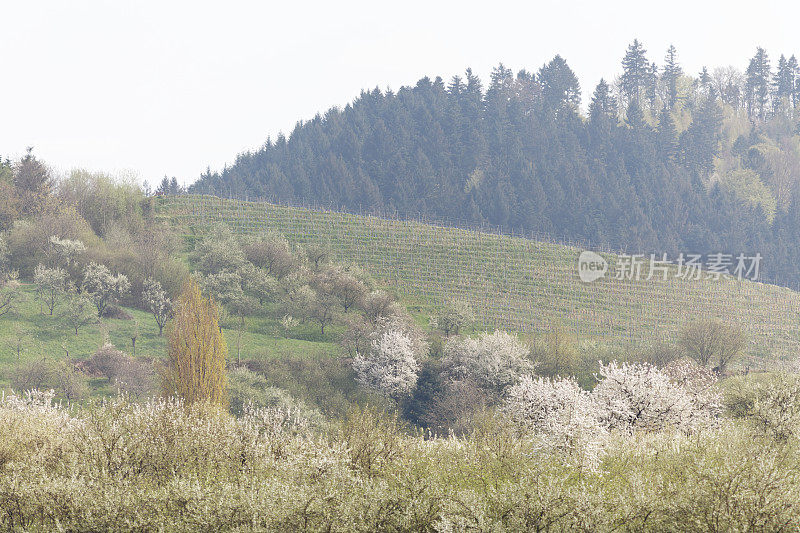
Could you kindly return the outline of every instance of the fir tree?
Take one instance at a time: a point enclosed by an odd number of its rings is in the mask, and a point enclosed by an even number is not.
[[[766,51],[759,46],[755,55],[751,60],[746,71],[745,97],[748,114],[752,119],[756,119],[762,121],[766,119],[769,106],[770,86],[771,78],[769,58]]]
[[[646,51],[636,38],[628,48],[622,62],[623,72],[621,79],[622,91],[627,102],[635,102],[640,105],[640,97],[650,73],[650,64],[646,57]]]
[[[677,60],[677,52],[674,46],[670,45],[665,58],[665,64],[662,79],[664,83],[666,91],[666,105],[671,111],[677,103],[678,95],[677,83],[682,74],[682,70]]]

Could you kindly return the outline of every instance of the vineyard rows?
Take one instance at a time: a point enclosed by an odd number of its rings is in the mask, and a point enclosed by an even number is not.
[[[226,223],[241,235],[270,231],[282,234],[292,243],[323,243],[331,245],[338,261],[356,263],[406,296],[421,298],[436,306],[455,301],[469,302],[483,326],[510,328],[520,332],[540,334],[555,326],[574,334],[578,340],[597,340],[612,344],[671,341],[686,322],[699,318],[714,317],[738,324],[749,334],[752,356],[793,357],[798,351],[800,293],[781,287],[748,281],[726,280],[689,281],[675,278],[634,281],[605,278],[586,284],[579,280],[577,270],[579,248],[472,230],[432,225],[409,221],[195,195],[159,198],[158,214],[185,231],[202,233],[215,223]],[[605,254],[613,267],[615,255]]]

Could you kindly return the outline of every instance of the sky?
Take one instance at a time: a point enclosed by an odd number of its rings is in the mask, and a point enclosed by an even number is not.
[[[486,82],[491,69],[501,62],[515,71],[524,68],[534,71],[560,53],[580,78],[585,103],[599,79],[617,76],[626,47],[635,37],[644,43],[651,61],[661,64],[668,45],[675,44],[684,71],[695,74],[702,68],[733,65],[743,70],[758,45],[767,49],[774,64],[780,54],[800,54],[800,2],[779,1],[570,1],[416,2],[308,2],[168,1],[0,0],[0,156],[19,157],[29,146],[59,174],[77,168],[127,175],[156,184],[165,174],[189,185],[209,166],[213,171],[233,162],[237,153],[257,149],[279,132],[289,133],[296,122],[350,102],[364,89],[410,86],[423,76],[449,78],[470,66]]]

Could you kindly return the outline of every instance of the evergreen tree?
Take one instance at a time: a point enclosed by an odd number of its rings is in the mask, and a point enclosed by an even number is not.
[[[665,105],[659,117],[658,134],[660,147],[666,159],[670,161],[675,161],[678,151],[678,145],[677,132],[674,121],[670,112],[669,108]]]
[[[787,68],[791,74],[792,84],[792,88],[790,98],[792,106],[794,109],[800,107],[800,66],[798,65],[798,61],[795,55],[792,55],[787,62]]]
[[[616,101],[611,92],[610,87],[602,77],[593,94],[591,102],[589,106],[589,113],[591,121],[607,121],[611,124],[616,123],[617,115],[617,108]]]
[[[160,184],[157,188],[155,192],[156,195],[165,195],[170,194],[170,182],[169,178],[165,175],[162,180]]]
[[[775,111],[784,101],[790,106],[793,104],[792,100],[795,92],[795,81],[796,59],[795,65],[791,65],[782,53],[779,59],[777,69],[773,79],[773,90],[774,88],[773,105]]]
[[[543,106],[558,115],[565,110],[577,111],[580,104],[580,87],[577,77],[560,55],[556,55],[549,63],[540,69],[538,78],[542,88]]]
[[[751,60],[746,71],[745,98],[748,114],[753,119],[765,121],[769,107],[770,86],[771,76],[769,59],[766,51],[759,46],[755,55]]]
[[[640,97],[650,75],[650,64],[646,57],[646,51],[636,38],[628,48],[622,62],[623,73],[621,78],[622,92],[627,103],[634,102],[641,104]]]
[[[697,82],[703,95],[708,96],[710,91],[712,87],[712,79],[706,67],[704,65],[699,73]]]
[[[626,122],[632,129],[637,130],[643,129],[647,127],[647,123],[642,109],[636,101],[632,101],[628,106],[626,113]]]
[[[39,214],[44,206],[44,202],[51,193],[52,185],[52,179],[49,171],[33,154],[33,147],[28,147],[26,155],[15,166],[13,174],[13,182],[18,200],[19,210],[22,215],[34,215]]]
[[[666,105],[671,111],[677,103],[678,95],[677,83],[683,72],[677,60],[677,52],[674,46],[670,45],[665,58],[665,64],[662,77],[665,86],[666,98]]]
[[[691,170],[701,176],[708,175],[713,169],[714,158],[719,152],[719,143],[721,135],[722,113],[718,103],[714,98],[709,97],[702,102],[696,113],[692,123],[682,136],[681,147],[685,164]]]

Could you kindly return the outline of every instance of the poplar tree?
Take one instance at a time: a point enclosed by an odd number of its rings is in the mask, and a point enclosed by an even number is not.
[[[163,377],[163,393],[167,396],[175,395],[182,398],[188,403],[207,401],[223,405],[227,405],[227,377],[226,370],[227,348],[224,337],[219,326],[218,306],[213,300],[203,297],[196,281],[190,279],[184,286],[183,291],[178,300],[176,313],[169,329],[168,348],[168,361]]]

